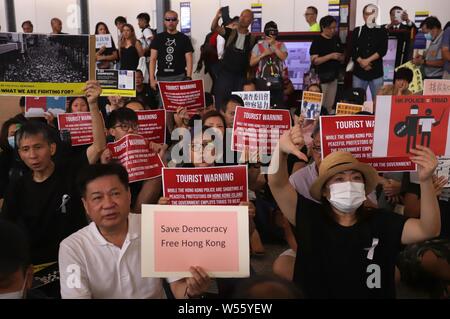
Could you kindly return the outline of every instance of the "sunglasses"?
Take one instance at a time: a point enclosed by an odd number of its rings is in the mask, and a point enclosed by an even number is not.
[[[175,22],[178,21],[178,18],[165,18],[165,21],[171,22]]]

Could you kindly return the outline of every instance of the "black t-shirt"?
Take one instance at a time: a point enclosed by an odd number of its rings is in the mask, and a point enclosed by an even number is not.
[[[158,34],[151,44],[150,48],[158,51],[158,67],[157,76],[173,76],[187,73],[186,72],[186,61],[185,54],[189,52],[194,52],[190,38],[181,32],[177,32],[176,34],[170,34],[166,32],[163,32]]]
[[[77,158],[73,157],[64,163],[57,163],[53,174],[43,182],[38,183],[33,180],[31,173],[26,174],[14,184],[9,187],[2,210],[1,216],[12,221],[22,227],[28,236],[31,247],[32,263],[36,265],[44,263],[57,261],[60,242],[74,232],[87,225],[87,219],[76,184],[76,177],[81,167],[89,164],[85,152]],[[63,197],[68,199],[64,209],[62,205]]]
[[[359,31],[360,27],[355,28],[352,34],[352,56],[354,63],[354,69],[353,74],[360,78],[360,79],[369,81],[383,76],[383,63],[382,58],[386,55],[388,47],[388,33],[386,29],[382,27],[369,28],[364,24],[359,35]],[[376,53],[381,57],[371,63],[372,69],[367,71],[361,68],[358,62],[356,62],[358,57],[365,59]]]
[[[331,53],[342,53],[344,52],[342,44],[338,36],[334,36],[331,40],[321,36],[315,39],[312,43],[310,49],[310,55],[317,55],[321,57],[325,56]],[[321,64],[316,66],[316,69],[320,79],[321,83],[325,83],[330,82],[337,78],[339,73],[340,62],[333,59]]]
[[[239,35],[236,29],[233,41],[227,46],[228,39],[232,34],[233,30],[229,28],[225,28],[225,33],[224,37],[225,41],[225,47],[223,56],[222,63],[223,68],[230,72],[235,74],[244,75],[248,68],[250,60],[250,56],[255,43],[254,36],[253,38],[249,32],[245,37],[244,45],[242,50],[235,47]]]
[[[401,236],[406,218],[400,215],[381,210],[375,210],[352,226],[346,227],[339,225],[326,214],[324,206],[305,198],[299,194],[298,198],[295,229],[298,246],[294,275],[294,282],[298,284],[307,298],[395,298],[395,286],[394,277],[396,260],[401,244]],[[372,283],[376,281],[368,277],[376,274],[369,265],[378,265],[380,272],[380,288],[369,288],[366,282]],[[379,244],[373,249],[373,259],[369,260],[369,251],[376,238]]]
[[[131,46],[127,48],[124,47],[120,48],[120,69],[123,70],[137,70],[139,64],[139,60],[140,58],[137,50],[135,46]]]

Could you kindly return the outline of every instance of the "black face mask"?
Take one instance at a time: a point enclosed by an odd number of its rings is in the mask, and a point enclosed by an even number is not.
[[[277,29],[269,28],[265,30],[264,31],[265,35],[268,36],[274,36],[274,37],[278,36],[278,31]]]

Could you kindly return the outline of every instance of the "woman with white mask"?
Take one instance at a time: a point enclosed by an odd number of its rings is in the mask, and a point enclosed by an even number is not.
[[[370,166],[360,162],[347,152],[335,152],[322,159],[318,176],[310,188],[310,195],[319,203],[306,198],[296,192],[288,180],[287,161],[288,153],[301,158],[305,157],[299,150],[304,144],[302,128],[299,124],[283,134],[273,155],[268,178],[270,189],[282,212],[295,228],[295,233],[298,247],[293,280],[298,284],[307,298],[395,298],[395,284],[394,277],[396,260],[401,245],[419,242],[437,236],[440,231],[440,213],[437,199],[433,189],[432,175],[437,165],[436,157],[430,149],[419,146],[413,150],[411,160],[417,165],[421,188],[421,219],[407,218],[388,211],[367,208],[362,205],[368,194],[373,191],[378,183],[378,173]]]
[[[372,99],[375,100],[376,93],[383,84],[383,56],[387,53],[388,43],[388,31],[375,23],[378,16],[378,7],[372,4],[364,6],[363,12],[363,16],[365,23],[363,26],[355,28],[352,33],[352,59],[354,63],[353,76],[353,88],[361,88],[365,90],[370,87]]]

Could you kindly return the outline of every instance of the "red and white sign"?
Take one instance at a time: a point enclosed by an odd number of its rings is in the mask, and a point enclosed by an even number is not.
[[[250,151],[258,151],[259,149],[260,154],[271,154],[272,150],[276,147],[280,137],[283,133],[291,128],[291,121],[290,112],[287,110],[264,110],[248,108],[238,106],[236,108],[233,127],[233,136],[231,150],[243,152],[247,146]]]
[[[158,82],[164,109],[168,111],[176,112],[179,107],[185,107],[190,114],[194,113],[205,108],[205,103],[203,81],[201,80],[194,80],[190,81],[170,82]]]
[[[143,111],[136,111],[138,118],[138,134],[143,136],[146,139],[151,142],[161,144],[165,144],[166,122],[166,110],[145,110]]]
[[[163,187],[164,197],[170,198],[170,205],[239,205],[240,202],[246,202],[248,199],[247,165],[199,168],[163,168]]]
[[[58,127],[60,131],[67,131],[70,133],[71,141],[71,146],[89,145],[93,143],[93,137],[92,118],[90,112],[83,112],[79,113],[68,113],[58,114]]]
[[[422,145],[431,148],[435,155],[439,156],[441,155],[450,156],[450,132],[449,128],[450,112],[450,95],[419,96],[412,95],[408,96],[377,96],[377,105],[375,121],[373,156],[378,157],[406,156],[410,155],[410,149],[414,149],[416,145]]]
[[[108,146],[112,154],[112,158],[117,160],[124,166],[128,173],[130,183],[133,182],[155,178],[162,175],[161,174],[162,167],[164,166],[158,154],[152,151],[149,147],[149,141],[145,140],[141,135],[129,134],[120,139],[120,140],[113,143],[109,143]]]
[[[410,161],[408,157],[390,157],[376,158],[372,157],[373,136],[375,120],[375,116],[353,115],[347,116],[320,116],[321,137],[322,159],[334,151],[346,151],[352,153],[353,156],[362,162],[368,163],[380,172],[409,171],[413,171],[416,169],[415,165]]]

